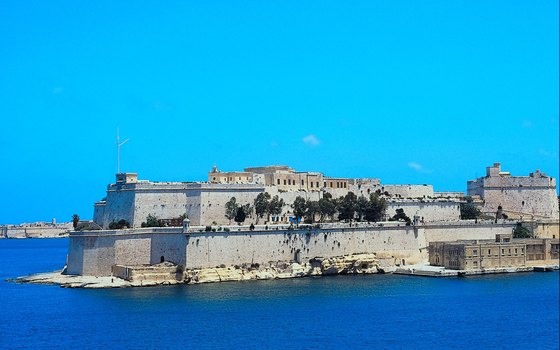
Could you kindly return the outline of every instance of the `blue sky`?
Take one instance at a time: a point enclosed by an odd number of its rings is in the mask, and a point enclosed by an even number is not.
[[[391,1],[181,1],[82,2],[1,1],[0,6],[0,187],[1,199],[0,223],[46,220],[68,221],[74,212],[85,218],[92,218],[93,202],[102,198],[116,171],[115,128],[120,127],[122,137],[131,139],[123,148],[121,170],[139,173],[139,178],[160,181],[204,180],[214,163],[222,170],[236,170],[251,166],[286,164],[300,170],[320,171],[331,176],[380,178],[384,183],[430,183],[438,190],[465,191],[467,180],[484,175],[485,167],[498,160],[513,175],[526,175],[537,168],[558,178],[559,130],[558,1]]]

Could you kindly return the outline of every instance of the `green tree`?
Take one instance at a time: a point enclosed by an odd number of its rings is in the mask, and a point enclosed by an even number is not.
[[[80,218],[78,214],[73,214],[72,219],[73,227],[75,231],[77,227],[80,220]]]
[[[320,222],[322,222],[327,218],[332,218],[336,212],[336,205],[334,201],[332,199],[332,195],[329,193],[325,193],[321,199],[318,202],[320,217]]]
[[[363,196],[361,196],[357,198],[356,203],[356,207],[357,221],[361,221],[370,205],[370,201]]]
[[[357,197],[353,192],[349,192],[346,196],[339,198],[338,210],[339,214],[338,219],[342,221],[352,221],[354,218],[357,206]]]
[[[237,208],[236,214],[234,218],[235,222],[236,222],[239,224],[243,223],[245,221],[246,215],[244,208],[243,209],[243,206]]]
[[[306,202],[304,198],[300,196],[297,196],[293,204],[293,213],[297,220],[298,223],[305,214],[306,208]]]
[[[284,206],[284,202],[281,198],[280,200],[276,194],[271,200],[267,209],[267,211],[269,215],[280,215]]]
[[[159,219],[156,215],[152,214],[149,214],[146,219],[146,221],[141,224],[141,227],[163,227],[164,225],[163,220]]]
[[[306,208],[305,215],[304,215],[306,218],[305,222],[308,223],[313,223],[315,220],[316,215],[321,213],[319,203],[318,201],[314,201],[308,200],[306,203]]]
[[[269,193],[265,192],[264,192],[262,193],[261,193],[256,197],[254,201],[254,205],[256,217],[256,222],[258,225],[259,218],[263,218],[267,213],[270,200],[271,197]]]
[[[130,226],[130,225],[127,220],[122,219],[117,222],[113,221],[109,224],[109,229],[120,229],[129,228]]]
[[[532,234],[531,234],[530,230],[529,230],[521,225],[519,222],[513,232],[513,237],[516,238],[532,238]]]
[[[251,217],[253,212],[254,207],[249,203],[246,204],[241,206],[246,216],[247,217]]]
[[[411,219],[405,214],[404,209],[400,208],[398,208],[397,210],[396,208],[396,213],[393,217],[388,220],[393,221],[405,221],[407,226],[411,224]]]
[[[463,220],[467,220],[478,219],[482,215],[481,211],[478,207],[473,204],[473,200],[470,196],[466,196],[468,197],[465,197],[466,201],[466,203],[461,203],[460,206],[460,218]]]
[[[369,222],[377,222],[382,220],[385,213],[387,209],[387,205],[386,200],[380,197],[378,193],[371,193],[370,196],[369,203],[367,207],[364,215],[364,219]]]
[[[225,216],[229,221],[230,225],[231,224],[231,220],[234,219],[237,213],[238,205],[235,197],[231,197],[231,198],[225,205]]]

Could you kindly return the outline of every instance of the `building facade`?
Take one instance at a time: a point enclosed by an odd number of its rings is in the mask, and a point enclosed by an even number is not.
[[[527,176],[513,176],[508,172],[502,172],[500,163],[494,163],[494,165],[486,168],[486,176],[467,182],[467,194],[470,196],[477,196],[482,200],[483,206],[483,212],[490,215],[496,215],[499,209],[510,218],[529,220],[546,219],[559,219],[559,213],[558,199],[556,191],[556,179],[553,178],[537,170]]]
[[[497,234],[495,241],[489,240],[434,242],[429,243],[429,261],[430,265],[443,267],[456,270],[478,270],[523,267],[544,264],[557,264],[559,257],[559,239],[513,239],[511,234]]]

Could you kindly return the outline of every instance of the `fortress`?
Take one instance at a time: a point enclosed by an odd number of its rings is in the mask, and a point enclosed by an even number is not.
[[[537,227],[533,235],[554,238],[558,237],[558,203],[555,180],[538,171],[527,177],[515,177],[501,171],[500,164],[487,168],[487,176],[469,182],[467,191],[473,202],[492,218],[484,220],[460,220],[461,206],[467,200],[463,192],[434,192],[432,185],[385,185],[377,178],[350,179],[329,177],[317,172],[298,172],[286,166],[247,168],[240,172],[221,172],[215,167],[209,172],[207,182],[152,182],[139,180],[134,172],[117,174],[116,183],[108,185],[106,198],[94,205],[94,219],[104,230],[71,233],[66,273],[73,275],[118,276],[129,278],[135,269],[146,269],[150,266],[169,261],[195,276],[199,269],[210,269],[222,266],[228,273],[238,271],[239,266],[259,266],[273,269],[280,264],[303,264],[310,274],[315,262],[366,254],[371,258],[369,262],[352,261],[370,270],[372,260],[385,259],[392,266],[428,262],[428,246],[434,242],[493,239],[497,235],[511,234],[518,223],[513,218],[529,221]],[[335,199],[351,192],[360,197],[376,193],[387,202],[386,220],[399,208],[413,219],[410,225],[400,221],[382,222],[319,223],[312,225],[293,225],[294,210],[291,205],[297,196],[316,201],[330,193]],[[225,203],[234,196],[239,204],[252,204],[258,195],[265,192],[284,200],[285,204],[280,214],[263,218],[264,223],[256,226],[256,217],[249,217],[243,225],[226,226]],[[161,227],[139,228],[150,214],[173,223],[175,218],[184,218],[184,213],[189,217],[182,221],[182,227]],[[122,230],[107,230],[110,224],[125,219],[132,227]],[[497,217],[498,210],[510,214],[508,221]],[[339,271],[349,271],[347,265]]]
[[[280,214],[269,217],[268,221],[276,223],[287,223],[293,219],[293,211],[290,206],[298,196],[311,200],[318,200],[328,193],[334,198],[344,196],[350,192],[368,198],[370,194],[376,192],[385,197],[388,203],[387,214],[394,215],[396,208],[403,208],[410,217],[417,216],[427,222],[434,221],[455,221],[459,219],[460,213],[459,203],[463,201],[464,194],[460,192],[437,193],[431,185],[382,185],[378,178],[363,178],[357,179],[328,177],[318,172],[298,172],[286,166],[269,166],[264,167],[247,168],[242,172],[221,172],[215,167],[208,174],[208,182],[154,182],[139,180],[136,173],[125,173],[117,174],[115,184],[108,185],[106,198],[94,204],[94,222],[104,228],[109,228],[110,223],[125,220],[133,227],[140,227],[150,214],[165,220],[170,220],[186,214],[193,225],[222,225],[230,223],[225,216],[225,203],[234,196],[239,204],[252,204],[259,193],[265,192],[284,201],[285,205]]]

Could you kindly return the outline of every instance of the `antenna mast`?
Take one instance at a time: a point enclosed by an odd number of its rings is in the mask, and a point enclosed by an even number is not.
[[[120,147],[128,141],[130,140],[128,139],[127,139],[121,142],[120,140],[119,129],[117,126],[117,143],[116,141],[117,147],[117,174],[121,173],[120,172]]]

